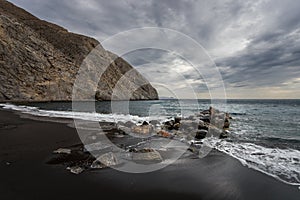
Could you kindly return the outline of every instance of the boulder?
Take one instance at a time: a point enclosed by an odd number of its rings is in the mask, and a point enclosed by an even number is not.
[[[153,132],[153,128],[152,125],[144,125],[138,126],[136,125],[132,127],[131,130],[133,133],[145,135],[151,134]]]
[[[132,152],[132,159],[135,161],[146,161],[161,162],[163,160],[159,152],[155,150],[151,149],[144,149],[134,152]]]
[[[146,121],[143,121],[142,126],[148,126],[150,124]]]
[[[108,153],[106,153],[100,156],[92,163],[91,168],[98,168],[109,167],[114,166],[119,164],[118,160],[114,153],[110,152]]]

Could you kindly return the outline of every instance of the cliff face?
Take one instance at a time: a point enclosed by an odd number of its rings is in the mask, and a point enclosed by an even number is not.
[[[72,99],[72,95],[73,85],[81,65],[85,57],[98,45],[97,52],[97,62],[100,65],[92,67],[105,68],[105,63],[110,63],[106,71],[102,74],[99,82],[94,82],[87,77],[86,81],[88,86],[94,85],[95,90],[93,93],[97,100],[111,100],[113,91],[116,84],[126,72],[132,71],[130,80],[126,80],[120,88],[124,94],[117,95],[113,99],[123,99],[131,92],[130,98],[133,100],[143,99],[142,100],[158,98],[157,92],[144,77],[131,67],[126,61],[107,51],[94,39],[84,36],[68,32],[67,30],[54,24],[40,20],[29,13],[4,0],[0,0],[0,101],[67,101]],[[141,87],[134,89],[134,92],[127,89],[139,83],[144,83]],[[87,97],[83,95],[83,98]]]

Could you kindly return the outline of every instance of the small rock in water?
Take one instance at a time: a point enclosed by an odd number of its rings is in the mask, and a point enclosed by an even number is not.
[[[83,172],[85,170],[83,168],[78,166],[73,166],[75,167],[69,167],[66,169],[71,171],[70,172],[77,175]]]
[[[60,154],[71,154],[71,149],[61,148],[58,149],[54,151],[53,152],[53,153]]]

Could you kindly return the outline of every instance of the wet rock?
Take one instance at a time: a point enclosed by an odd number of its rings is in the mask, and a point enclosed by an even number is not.
[[[200,120],[202,120],[202,121],[210,123],[210,115],[205,115],[201,117],[200,116]]]
[[[205,115],[210,115],[210,110],[203,110],[205,111],[201,111],[200,113],[202,116]]]
[[[227,130],[223,131],[220,135],[219,138],[222,139],[228,138],[230,132]]]
[[[148,161],[161,162],[163,160],[159,152],[155,150],[151,149],[143,149],[138,151],[132,152],[132,159],[135,161]]]
[[[227,118],[225,118],[224,124],[223,128],[226,129],[228,129],[230,126],[230,121],[228,116]]]
[[[181,123],[179,122],[183,119],[180,117],[175,117],[174,120],[175,125],[177,123]]]
[[[145,120],[142,124],[142,126],[148,126],[150,124],[146,121]]]
[[[53,153],[58,154],[71,154],[71,149],[61,148],[58,149],[54,151],[53,152]]]
[[[153,127],[150,125],[144,125],[138,126],[136,125],[132,127],[131,130],[133,133],[145,135],[151,134],[153,131]]]
[[[181,126],[180,123],[175,123],[173,127],[173,129],[178,130],[179,130],[180,126]]]
[[[196,133],[196,134],[195,138],[198,139],[204,139],[208,133],[208,131],[203,129],[202,130],[198,130]]]
[[[74,167],[68,167],[67,170],[68,170],[72,173],[77,175],[83,172],[85,170],[81,167],[77,166],[72,166]]]
[[[209,123],[203,122],[205,121],[200,120],[198,125],[198,129],[201,129],[208,130],[209,126]]]
[[[163,130],[161,130],[156,134],[158,135],[165,138],[169,138],[173,136],[168,132]]]
[[[115,154],[111,152],[104,154],[100,156],[92,163],[91,168],[98,168],[109,167],[114,166],[119,164],[118,160]]]

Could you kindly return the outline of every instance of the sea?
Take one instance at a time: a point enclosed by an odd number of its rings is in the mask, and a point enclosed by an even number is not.
[[[214,138],[212,147],[238,160],[245,166],[261,172],[273,177],[287,184],[300,186],[300,100],[223,100],[219,105],[214,102],[214,106],[221,110],[229,113],[232,117],[229,137],[225,139]],[[138,124],[144,121],[154,120],[158,120],[162,122],[177,116],[189,116],[198,113],[203,110],[207,110],[212,104],[212,100],[190,100],[164,99],[163,100],[147,101],[136,101],[124,102],[120,101],[110,102],[92,102],[94,111],[78,109],[90,106],[91,102],[80,102],[80,106],[74,107],[71,102],[58,102],[38,103],[16,104],[0,104],[1,108],[15,110],[33,115],[40,116],[60,118],[72,118],[95,121],[118,122],[124,122],[131,121]]]

